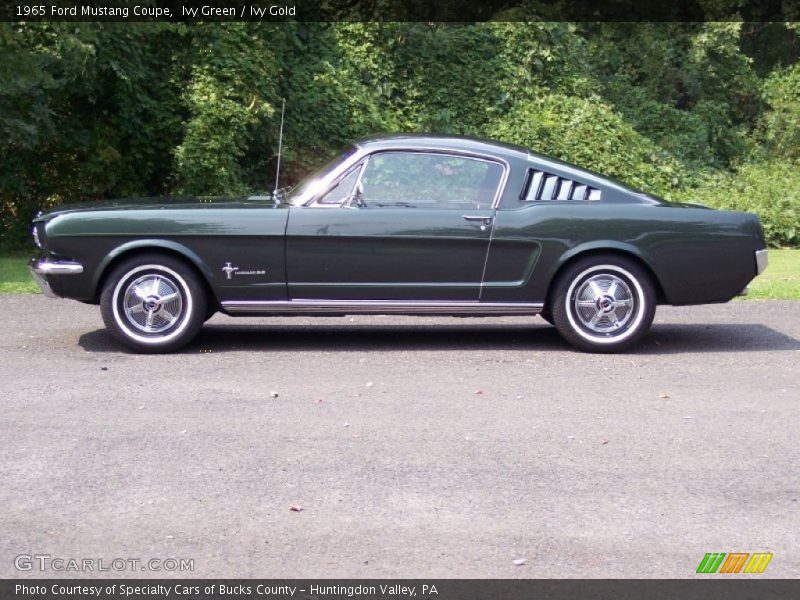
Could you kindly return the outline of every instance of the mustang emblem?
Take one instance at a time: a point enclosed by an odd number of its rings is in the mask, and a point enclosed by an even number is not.
[[[232,267],[231,262],[227,262],[225,266],[222,267],[222,271],[225,272],[226,276],[228,280],[231,280],[234,272],[239,270],[239,268],[237,267]]]

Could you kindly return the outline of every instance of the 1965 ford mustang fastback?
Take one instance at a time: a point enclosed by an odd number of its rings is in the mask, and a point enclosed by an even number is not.
[[[34,220],[33,234],[41,252],[30,261],[31,273],[45,293],[100,305],[105,324],[120,341],[141,352],[169,352],[189,342],[216,310],[231,315],[319,315],[378,314],[486,316],[499,315],[542,315],[573,345],[581,350],[611,352],[631,346],[649,331],[657,304],[679,305],[724,302],[744,292],[749,282],[767,266],[767,254],[761,226],[755,215],[667,202],[586,170],[513,146],[467,138],[400,135],[360,141],[285,195],[274,198],[203,199],[132,199],[58,208]]]

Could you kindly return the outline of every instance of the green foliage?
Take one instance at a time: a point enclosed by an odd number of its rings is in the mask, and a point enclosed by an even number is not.
[[[497,122],[491,133],[494,138],[532,148],[540,152],[623,180],[630,185],[656,193],[666,193],[680,184],[681,170],[677,161],[651,141],[637,132],[607,105],[596,99],[589,100],[555,94],[551,94],[535,100],[523,102]]]
[[[760,217],[767,241],[770,246],[798,246],[800,241],[800,173],[795,163],[784,161],[774,160],[769,162],[744,164],[739,170],[733,173],[718,173],[709,177],[702,185],[683,194],[685,200],[699,203],[718,208],[741,210],[755,213]]]
[[[800,63],[787,69],[774,71],[766,81],[764,87],[764,98],[770,109],[763,115],[760,125],[764,151],[770,156],[795,160],[800,159]]]
[[[800,300],[800,250],[794,249],[771,249],[769,253],[769,264],[766,271],[752,281],[748,295],[744,298],[748,300],[771,299],[794,300]]]
[[[168,155],[180,134],[180,121],[172,117],[177,89],[166,74],[175,45],[173,29],[156,24],[137,28],[121,24],[17,23],[1,24],[0,75],[0,209],[2,213],[3,248],[22,247],[28,240],[28,223],[37,210],[65,201],[90,199],[116,195],[164,193],[171,170]]]
[[[184,125],[183,139],[175,150],[176,168],[176,190],[181,193],[200,194],[211,192],[223,195],[245,194],[249,187],[245,174],[248,168],[242,161],[257,130],[268,128],[274,110],[269,100],[275,96],[274,83],[278,67],[269,46],[253,25],[248,23],[222,23],[218,24],[202,24],[192,29],[189,52],[192,64],[182,100],[190,115]],[[266,161],[263,157],[257,164],[264,166]]]
[[[728,164],[747,152],[746,135],[760,108],[758,96],[758,80],[751,68],[751,60],[739,50],[740,23],[606,23],[599,25],[586,25],[594,69],[603,86],[602,93],[636,129],[694,166],[718,166]]]
[[[330,158],[336,152],[356,139],[379,132],[398,130],[398,123],[380,107],[381,90],[373,86],[370,70],[378,68],[380,56],[375,47],[374,39],[379,33],[380,24],[370,26],[358,23],[343,23],[335,27],[322,23],[288,24],[277,39],[282,67],[280,89],[287,102],[284,162],[286,181],[295,182],[303,175]]]
[[[63,101],[65,91],[74,80],[85,61],[91,57],[91,50],[64,24],[49,24],[34,28],[26,27],[20,24],[0,23],[0,223],[3,247],[24,247],[28,239],[28,224],[39,205],[46,205],[48,185],[45,181],[52,172],[61,172],[60,161],[53,151],[40,158],[36,156],[36,149],[52,142],[57,133],[57,113]]]
[[[486,23],[384,23],[0,23],[0,248],[22,248],[28,241],[28,222],[38,209],[61,203],[119,196],[181,193],[219,195],[269,191],[274,183],[281,97],[287,102],[281,184],[292,184],[357,138],[388,132],[428,132],[478,135],[516,142],[669,197],[701,198],[710,203],[759,211],[772,244],[799,244],[796,223],[794,163],[800,160],[800,40],[795,23],[558,23],[560,7],[551,3],[523,0]],[[722,16],[736,10],[738,0],[703,1]],[[717,185],[727,197],[714,197]],[[766,196],[784,192],[770,203]]]
[[[56,133],[56,114],[68,88],[79,77],[93,57],[93,47],[90,41],[94,38],[94,31],[89,27],[79,36],[73,25],[62,23],[45,23],[34,27],[17,23],[0,23],[0,126],[0,140],[5,140],[20,149],[31,149]]]

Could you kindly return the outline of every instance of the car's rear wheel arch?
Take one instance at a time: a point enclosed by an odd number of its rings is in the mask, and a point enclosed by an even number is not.
[[[565,260],[554,273],[549,284],[543,313],[551,314],[555,290],[563,274],[569,270],[574,264],[587,258],[598,256],[609,257],[619,257],[632,261],[642,268],[649,277],[655,291],[657,304],[665,303],[666,299],[661,283],[652,268],[642,257],[635,253],[617,248],[594,248],[576,253]]]
[[[655,283],[648,269],[637,260],[625,254],[602,252],[583,255],[574,262],[570,262],[554,282],[550,306],[552,322],[562,337],[573,346],[583,351],[608,353],[623,351],[640,342],[647,334],[652,324],[658,302]]]

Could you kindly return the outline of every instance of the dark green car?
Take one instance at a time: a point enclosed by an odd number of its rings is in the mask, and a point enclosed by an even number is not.
[[[216,310],[231,315],[318,315],[383,314],[484,316],[541,314],[573,345],[583,350],[611,352],[631,346],[648,332],[657,304],[681,305],[724,302],[745,291],[749,282],[767,266],[767,251],[757,216],[667,202],[591,172],[517,147],[466,138],[404,135],[362,140],[282,198],[196,199],[133,199],[57,209],[34,220],[34,235],[42,253],[31,260],[31,272],[45,293],[100,305],[105,324],[118,339],[140,352],[172,351],[188,342]]]

